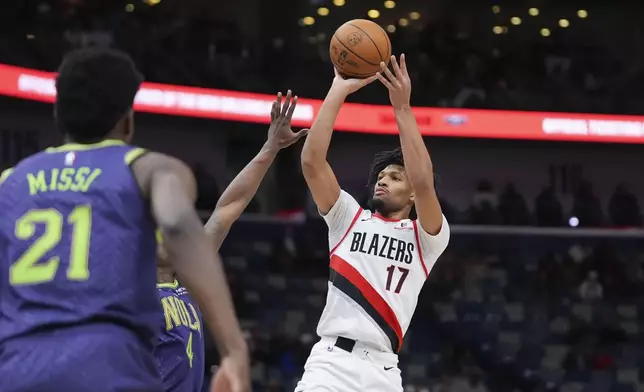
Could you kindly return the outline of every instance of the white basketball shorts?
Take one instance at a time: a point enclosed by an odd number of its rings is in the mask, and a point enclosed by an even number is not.
[[[401,373],[398,367],[398,358],[396,354],[376,350],[357,343],[351,353],[335,346],[335,338],[323,338],[315,344],[305,365],[305,370],[301,380],[297,385],[295,392],[403,392]]]

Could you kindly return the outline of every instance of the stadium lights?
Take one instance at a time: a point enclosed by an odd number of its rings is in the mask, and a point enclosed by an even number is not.
[[[559,26],[563,28],[565,28],[569,27],[570,24],[568,20],[566,19],[560,19],[559,22]]]
[[[494,34],[499,35],[503,33],[503,28],[500,26],[494,26],[493,29],[492,28]]]
[[[409,13],[410,19],[415,20],[416,20],[420,19],[420,15],[421,16],[419,12],[414,12],[416,11]]]
[[[402,27],[405,27],[409,25],[409,20],[405,18],[401,18],[399,21],[399,25]]]
[[[134,11],[135,8],[133,4],[127,4],[125,7],[125,11],[129,13]]]
[[[521,22],[521,18],[517,17],[512,17],[511,19],[511,23],[516,26],[520,25],[522,21]]]
[[[309,16],[302,18],[302,23],[306,26],[310,26],[314,24],[315,23],[315,19],[313,17]]]
[[[540,30],[540,34],[544,37],[546,37],[550,36],[550,30],[547,28],[543,28]]]
[[[530,14],[528,15],[534,16],[538,16],[539,14],[539,9],[537,8],[530,8],[528,12]]]
[[[160,0],[144,0],[144,3],[150,6],[153,6],[158,4],[162,1]]]
[[[370,10],[369,10],[367,14],[370,18],[375,19],[379,17],[380,16],[380,12],[378,10],[372,9]]]
[[[395,2],[396,1],[388,0],[384,2],[384,7],[388,9],[391,9],[395,8],[396,4]]]
[[[502,11],[501,10],[500,6],[496,5],[495,5],[493,6],[492,7],[492,11],[494,14],[498,14]]]
[[[326,7],[321,7],[317,9],[317,14],[321,16],[325,16],[329,15],[330,10]]]
[[[389,33],[395,33],[396,29],[396,26],[394,25],[388,25],[386,29]]]
[[[346,2],[344,1],[346,0],[333,0],[333,5],[339,7],[344,6]]]
[[[579,9],[577,13],[578,17],[583,19],[588,17],[588,12],[586,10],[582,9]]]

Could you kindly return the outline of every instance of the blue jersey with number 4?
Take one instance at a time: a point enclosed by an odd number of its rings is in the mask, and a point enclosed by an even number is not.
[[[49,149],[25,159],[4,174],[0,186],[0,355],[13,347],[15,359],[29,351],[46,350],[47,332],[53,340],[57,331],[78,329],[79,333],[94,334],[96,341],[114,349],[113,356],[126,353],[139,359],[139,363],[148,373],[148,363],[155,364],[152,355],[160,311],[156,289],[156,251],[155,228],[148,206],[130,169],[130,164],[146,151],[112,139],[91,145],[72,144]],[[74,358],[76,371],[91,366],[92,360],[76,353],[93,351],[79,342],[58,342],[59,359]],[[47,377],[32,368],[30,378]],[[65,378],[56,373],[49,378],[52,383]],[[74,390],[75,386],[58,385],[59,390]],[[89,331],[87,325],[107,327]],[[6,369],[0,364],[0,378]],[[23,354],[16,341],[25,346]],[[31,348],[29,341],[40,343]]]
[[[186,289],[175,280],[173,283],[161,283],[157,285],[164,316],[161,322],[161,329],[157,345],[155,349],[155,355],[166,392],[201,392],[205,371],[205,360],[202,319],[198,308],[189,295]]]

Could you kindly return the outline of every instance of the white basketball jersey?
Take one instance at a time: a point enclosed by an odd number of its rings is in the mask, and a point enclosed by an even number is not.
[[[444,217],[440,233],[433,237],[425,232],[417,220],[389,220],[360,207],[356,200],[342,190],[338,201],[324,217],[329,227],[330,265],[330,277],[326,305],[317,328],[318,335],[325,337],[346,337],[385,351],[399,351],[417,304],[418,296],[431,269],[448,244],[449,238],[449,226]]]

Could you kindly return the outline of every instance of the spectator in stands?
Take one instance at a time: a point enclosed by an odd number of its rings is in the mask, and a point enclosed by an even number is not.
[[[434,384],[431,388],[431,392],[455,392],[454,385],[454,379],[451,374],[447,372],[443,372],[440,377],[440,380]]]
[[[539,226],[552,227],[558,227],[563,225],[563,209],[561,204],[555,193],[554,188],[550,186],[545,188],[537,197],[535,201],[537,222]]]
[[[594,193],[591,182],[586,181],[582,181],[574,197],[572,215],[579,219],[579,226],[588,227],[598,227],[602,225],[603,217],[601,205],[599,198]]]
[[[610,199],[609,206],[609,215],[612,223],[617,226],[622,227],[638,227],[642,225],[640,210],[636,196],[627,188],[625,184],[618,184]]]
[[[498,199],[493,186],[489,181],[483,180],[478,183],[473,198],[473,203],[469,210],[469,219],[472,224],[485,225],[491,225],[498,224],[500,220],[497,210]]]
[[[519,226],[529,225],[530,221],[530,218],[527,204],[524,198],[517,190],[513,183],[508,183],[500,196],[498,210],[501,218],[501,222],[506,225]]]
[[[598,273],[594,270],[589,272],[586,279],[582,283],[579,288],[579,295],[583,300],[591,302],[603,299],[604,294],[602,285],[598,279]]]
[[[213,210],[217,202],[219,195],[218,187],[215,178],[208,171],[203,164],[199,163],[193,166],[193,170],[198,188],[198,196],[196,204],[199,209],[208,210]],[[246,212],[255,212],[252,207],[252,202],[247,209]]]
[[[467,378],[467,379],[457,383],[456,389],[454,388],[453,392],[489,392],[489,390],[483,381],[481,371],[478,369],[471,369]]]

